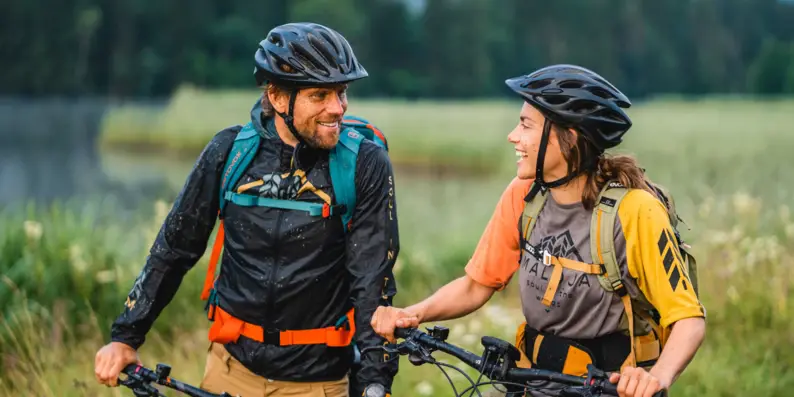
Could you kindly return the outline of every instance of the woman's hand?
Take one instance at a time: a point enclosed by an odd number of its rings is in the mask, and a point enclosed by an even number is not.
[[[612,373],[609,378],[610,383],[617,384],[617,390],[620,397],[652,397],[654,393],[670,387],[651,373],[642,368],[636,367],[627,367],[620,373]]]
[[[395,328],[415,328],[419,326],[420,322],[418,315],[405,309],[393,307],[379,306],[374,313],[371,321],[371,325],[376,333],[393,343],[395,341],[394,334]]]

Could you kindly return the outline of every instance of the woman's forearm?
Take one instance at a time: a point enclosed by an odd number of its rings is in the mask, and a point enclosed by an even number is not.
[[[442,287],[432,295],[421,302],[405,309],[417,315],[420,323],[455,319],[466,315],[476,310],[486,303],[494,293],[495,289],[479,284],[468,276],[464,275]]]
[[[705,320],[700,317],[683,319],[678,321],[673,325],[671,333],[667,341],[660,357],[657,362],[649,372],[668,387],[673,384],[689,363],[693,358],[705,337]]]

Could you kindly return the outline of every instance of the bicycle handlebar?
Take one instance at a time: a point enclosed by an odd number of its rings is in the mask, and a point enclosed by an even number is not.
[[[410,345],[415,344],[430,350],[437,350],[451,355],[483,374],[490,374],[489,378],[496,380],[505,380],[509,382],[521,383],[544,380],[573,386],[577,386],[587,390],[588,396],[594,393],[606,393],[618,397],[617,386],[609,382],[607,373],[592,366],[588,366],[589,372],[587,377],[574,376],[546,370],[530,368],[515,368],[515,362],[520,358],[520,354],[514,346],[505,341],[495,338],[486,336],[481,339],[487,353],[494,353],[505,358],[500,363],[499,359],[486,361],[486,355],[480,356],[445,341],[449,329],[442,327],[434,327],[430,332],[435,335],[429,335],[415,328],[397,328],[394,333],[395,337],[404,339],[402,353],[412,354],[416,352]],[[656,397],[667,397],[667,392],[663,390],[652,395]]]
[[[476,391],[479,386],[486,384],[501,384],[525,387],[529,381],[547,381],[569,385],[571,395],[596,397],[606,393],[613,396],[618,396],[616,386],[608,381],[608,374],[588,364],[588,375],[584,377],[569,375],[547,370],[531,368],[518,368],[515,364],[520,358],[520,353],[516,347],[500,339],[488,336],[483,336],[482,341],[485,351],[481,356],[445,341],[448,335],[448,328],[436,326],[427,334],[415,328],[397,328],[394,333],[397,338],[405,339],[402,343],[398,344],[396,352],[401,355],[411,355],[411,362],[417,365],[425,362],[448,366],[464,373],[460,369],[450,365],[436,362],[430,355],[433,351],[441,351],[457,358],[467,365],[489,378],[494,382],[476,383],[467,378],[472,384],[470,388]],[[155,371],[133,363],[122,370],[128,379],[120,380],[120,384],[130,388],[137,397],[159,397],[164,396],[151,383],[159,384],[181,392],[191,397],[232,397],[229,393],[214,394],[184,383],[170,377],[170,366],[158,364]],[[367,350],[382,349],[394,353],[394,349],[385,346],[374,346],[363,349],[361,353],[365,354]],[[654,394],[653,397],[667,397],[667,392],[663,390]]]
[[[191,397],[233,397],[225,392],[221,394],[216,394],[205,391],[201,389],[179,381],[170,377],[170,367],[163,364],[158,364],[155,371],[149,369],[139,365],[132,364],[125,367],[121,372],[127,375],[127,379],[119,381],[121,384],[130,388],[137,397],[159,397],[165,395],[160,393],[158,389],[151,385],[151,383],[156,383],[179,391]]]

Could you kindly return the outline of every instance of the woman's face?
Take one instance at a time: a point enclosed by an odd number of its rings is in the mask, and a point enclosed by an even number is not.
[[[536,177],[536,167],[539,149],[544,126],[545,118],[542,113],[528,103],[524,102],[519,117],[518,125],[508,134],[508,141],[515,146],[515,153],[518,158],[517,165],[517,175],[519,179],[532,179]],[[567,176],[567,164],[561,152],[555,130],[553,127],[549,137],[544,160],[543,173],[545,181],[552,181]]]

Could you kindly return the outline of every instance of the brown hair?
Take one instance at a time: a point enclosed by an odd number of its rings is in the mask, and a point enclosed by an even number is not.
[[[269,98],[268,93],[279,94],[286,93],[289,91],[285,88],[271,83],[267,83],[263,88],[263,95],[261,100],[262,108],[262,113],[263,117],[267,118],[272,117],[276,114],[276,112]]]
[[[586,184],[582,196],[582,203],[586,209],[594,208],[596,199],[606,183],[610,181],[617,181],[629,189],[635,188],[642,189],[654,194],[649,182],[637,160],[632,155],[609,155],[599,152],[593,144],[581,133],[574,134],[566,128],[553,124],[553,129],[557,136],[562,154],[568,165],[568,171],[569,175],[582,169],[587,178]]]

